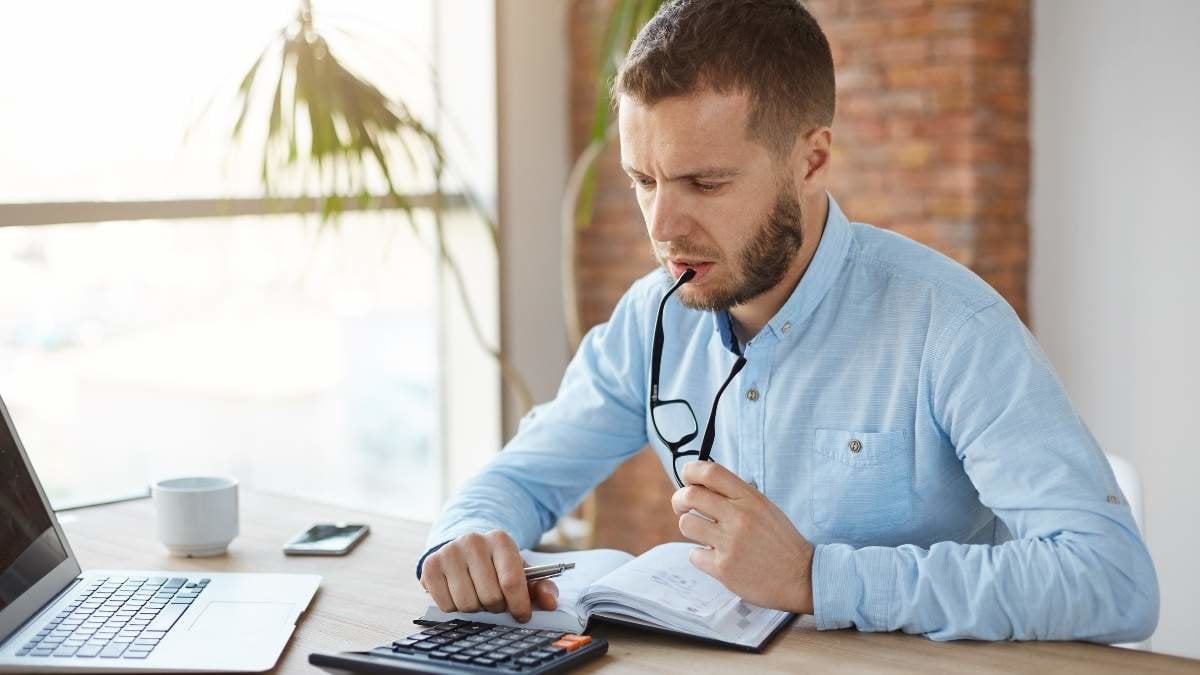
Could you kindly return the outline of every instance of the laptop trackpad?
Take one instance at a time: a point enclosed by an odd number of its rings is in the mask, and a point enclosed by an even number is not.
[[[188,630],[227,633],[235,633],[243,631],[255,631],[274,628],[283,625],[290,625],[294,605],[290,603],[248,602],[235,602],[217,601],[209,604],[201,615]]]

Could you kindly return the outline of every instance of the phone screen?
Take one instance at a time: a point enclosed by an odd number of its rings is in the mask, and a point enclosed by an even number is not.
[[[315,525],[295,538],[289,545],[305,549],[327,551],[339,551],[345,549],[358,537],[365,526],[358,524],[324,524]]]

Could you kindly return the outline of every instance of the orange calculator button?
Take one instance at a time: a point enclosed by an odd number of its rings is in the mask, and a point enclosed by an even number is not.
[[[592,637],[584,635],[567,634],[563,636],[553,644],[553,646],[565,649],[570,652],[572,652],[590,643]]]

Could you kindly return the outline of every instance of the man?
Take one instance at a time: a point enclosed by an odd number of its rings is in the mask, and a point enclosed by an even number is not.
[[[1104,455],[1071,406],[1043,353],[1004,299],[964,267],[908,239],[848,220],[825,190],[832,139],[834,76],[828,44],[817,23],[795,0],[681,0],[668,5],[641,31],[615,83],[622,156],[662,269],[632,285],[607,323],[592,330],[572,360],[555,400],[530,412],[508,447],[450,503],[432,533],[417,575],[442,610],[507,610],[520,619],[556,603],[552,583],[524,584],[520,554],[621,462],[650,442],[678,489],[671,501],[682,535],[700,544],[691,554],[692,563],[753,604],[815,615],[817,627],[921,633],[935,639],[1077,639],[1107,642],[1144,640],[1158,622],[1158,592],[1154,568]]]

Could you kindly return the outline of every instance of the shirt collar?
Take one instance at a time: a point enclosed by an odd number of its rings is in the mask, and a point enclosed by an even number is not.
[[[833,285],[844,264],[851,242],[850,223],[832,196],[828,194],[828,214],[818,247],[801,280],[786,302],[767,323],[765,330],[769,330],[778,338],[782,337],[809,317]],[[723,344],[732,351],[737,351],[736,338],[732,332],[728,311],[713,312],[714,328],[720,336]]]

